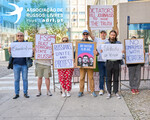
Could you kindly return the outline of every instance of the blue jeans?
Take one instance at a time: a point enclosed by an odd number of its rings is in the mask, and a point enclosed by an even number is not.
[[[13,67],[14,75],[15,83],[14,81],[15,89],[15,94],[18,95],[19,95],[20,87],[20,73],[22,72],[23,87],[23,90],[24,94],[27,94],[28,90],[28,69],[27,65],[22,65],[14,64]]]
[[[100,90],[104,90],[104,76],[106,79],[107,82],[106,72],[106,69],[105,62],[98,62],[99,74],[99,86]]]

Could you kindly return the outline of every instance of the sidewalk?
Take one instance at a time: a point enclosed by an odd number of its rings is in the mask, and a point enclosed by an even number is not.
[[[58,90],[54,94],[54,91],[52,97],[46,95],[46,94],[45,90],[42,91],[43,95],[42,96],[38,98],[34,95],[36,95],[36,90],[29,90],[29,92],[30,98],[28,99],[24,98],[21,90],[20,98],[16,99],[18,100],[13,100],[12,98],[14,94],[13,91],[1,91],[0,96],[0,107],[1,105],[0,114],[0,120],[111,120],[133,120],[132,116],[123,98],[118,100],[115,96],[108,100],[106,98],[106,94],[103,96],[99,96],[95,98],[86,92],[84,96],[80,98],[77,97],[78,89],[73,89],[71,98],[62,98]]]
[[[77,97],[79,89],[79,85],[77,84],[73,84],[73,88],[71,94],[72,96],[69,98],[62,98],[58,89],[56,89],[56,92],[53,92],[53,85],[51,82],[51,87],[53,95],[52,97],[46,95],[46,91],[45,80],[43,80],[42,91],[42,96],[38,98],[36,97],[37,91],[37,77],[34,76],[34,65],[33,67],[29,69],[29,92],[30,98],[28,99],[24,98],[22,93],[22,81],[21,79],[20,89],[21,87],[20,96],[16,101],[12,99],[14,95],[14,83],[13,73],[10,74],[0,78],[0,120],[133,120],[133,118],[122,96],[122,99],[117,99],[114,95],[111,99],[107,100],[106,98],[106,94],[103,95],[105,96],[99,96],[95,98],[86,92],[86,86],[85,89],[85,94],[83,97],[79,98]],[[6,73],[6,71],[4,72],[0,71],[0,73]]]

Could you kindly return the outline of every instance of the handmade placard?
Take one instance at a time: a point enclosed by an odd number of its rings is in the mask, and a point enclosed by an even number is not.
[[[53,50],[54,58],[53,56],[54,60],[52,61],[54,62],[53,66],[54,64],[54,69],[63,69],[74,68],[74,56],[73,47],[73,43],[62,43],[58,44],[53,44]]]
[[[96,50],[96,43],[94,42],[76,42],[76,66],[79,68],[94,68],[92,69],[96,68],[96,55],[94,55],[93,51]]]

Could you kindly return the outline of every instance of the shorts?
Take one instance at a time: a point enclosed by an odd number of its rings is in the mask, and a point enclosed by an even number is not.
[[[37,76],[41,78],[44,77],[44,78],[48,78],[52,76],[51,73],[51,66],[44,65],[36,63],[35,68],[35,76]]]

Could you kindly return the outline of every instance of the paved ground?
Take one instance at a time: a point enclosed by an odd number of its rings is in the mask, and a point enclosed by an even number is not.
[[[149,109],[150,102],[150,89],[149,91],[150,85],[150,81],[141,82],[140,91],[141,91],[139,95],[132,95],[129,89],[125,87],[122,87],[123,91],[122,92],[123,97],[120,101],[115,97],[109,100],[106,100],[106,93],[103,97],[98,96],[97,98],[93,98],[91,95],[86,92],[84,97],[80,98],[77,97],[78,89],[78,84],[73,85],[72,97],[68,98],[61,98],[58,88],[51,98],[47,96],[45,90],[45,83],[42,87],[43,91],[43,95],[39,98],[36,98],[35,96],[37,92],[37,79],[34,75],[34,66],[29,71],[29,91],[30,97],[29,99],[25,99],[22,94],[22,80],[21,83],[21,94],[19,99],[15,100],[12,99],[13,95],[14,95],[13,76],[12,70],[8,70],[6,67],[8,63],[6,62],[0,62],[0,107],[0,120],[25,120],[23,119],[30,120],[44,120],[48,119],[53,120],[94,120],[111,120],[109,119],[116,120],[150,120],[150,107]],[[51,82],[51,87],[53,90],[53,85]],[[123,82],[127,85],[128,85],[128,82]]]
[[[81,98],[77,98],[77,93],[78,89],[74,89],[72,92],[72,96],[69,98],[63,98],[61,97],[59,92],[58,91],[54,93],[52,97],[45,95],[45,91],[43,91],[43,95],[39,98],[35,97],[36,93],[36,90],[31,90],[30,93],[30,98],[28,99],[24,98],[22,95],[16,100],[12,99],[13,95],[13,91],[3,91],[0,96],[0,107],[1,105],[0,114],[0,120],[111,120],[109,119],[116,120],[133,120],[132,116],[124,100],[125,99],[120,99],[120,100],[115,97],[109,100],[106,100],[106,96],[94,98],[89,94],[85,93],[85,95]]]
[[[138,95],[132,95],[130,91],[123,91],[122,94],[124,98],[126,103],[132,114],[134,119],[137,120],[150,120],[150,106],[149,108],[150,104],[150,99],[149,94],[150,96],[150,90],[141,90],[140,94]]]

